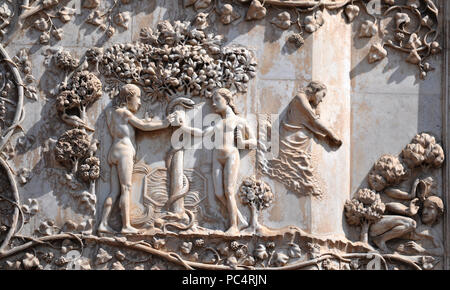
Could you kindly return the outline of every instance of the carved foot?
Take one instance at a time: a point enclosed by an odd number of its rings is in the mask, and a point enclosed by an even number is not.
[[[242,230],[241,229],[241,233],[246,234],[254,234],[256,231],[254,227],[250,226],[248,227],[247,227]]]
[[[115,233],[115,229],[114,231],[109,225],[103,223],[102,222],[99,226],[97,231],[100,233]]]
[[[122,234],[135,234],[139,233],[139,230],[131,226],[125,226],[127,227],[123,227],[121,231]]]
[[[275,231],[266,227],[267,226],[260,225],[255,229],[255,233],[260,236],[269,236],[277,233],[277,231]]]
[[[225,233],[225,235],[230,236],[234,236],[239,234],[240,232],[237,226],[233,226],[229,228]]]

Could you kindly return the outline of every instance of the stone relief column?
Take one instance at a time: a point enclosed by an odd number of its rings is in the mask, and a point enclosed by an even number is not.
[[[341,147],[331,146],[319,140],[313,145],[312,152],[316,155],[317,171],[320,177],[320,183],[326,193],[322,199],[311,199],[311,233],[344,236],[345,227],[339,214],[343,209],[343,204],[350,194],[350,149],[351,130],[350,126],[351,110],[351,81],[348,73],[351,67],[352,30],[339,15],[329,15],[326,10],[323,16],[326,20],[322,27],[313,34],[312,53],[312,79],[322,81],[327,87],[327,94],[319,107],[321,119],[332,129],[342,142]],[[327,215],[322,214],[327,211]]]

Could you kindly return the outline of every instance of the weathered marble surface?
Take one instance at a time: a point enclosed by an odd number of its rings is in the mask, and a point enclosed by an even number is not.
[[[443,149],[442,155],[448,152],[448,96],[448,45],[448,13],[446,1],[381,1],[384,11],[394,2],[413,9],[416,2],[433,23],[428,23],[440,33],[435,42],[446,48],[424,60],[431,41],[421,39],[423,67],[406,62],[409,52],[416,49],[405,40],[401,51],[385,47],[389,55],[373,64],[367,62],[372,44],[384,41],[394,33],[396,20],[378,13],[386,31],[377,31],[372,38],[359,38],[361,25],[372,18],[363,7],[367,1],[356,1],[356,9],[346,0],[330,1],[311,12],[299,11],[304,44],[298,49],[286,40],[298,30],[295,9],[286,4],[292,2],[303,10],[319,1],[266,1],[265,8],[257,1],[127,1],[123,0],[85,1],[66,0],[52,7],[50,1],[25,1],[29,12],[40,5],[50,5],[48,9],[24,18],[22,27],[17,26],[19,15],[24,15],[18,3],[2,0],[0,7],[9,7],[14,13],[5,29],[2,44],[11,60],[2,62],[1,72],[5,79],[11,61],[16,63],[25,83],[27,74],[16,57],[23,48],[28,52],[35,95],[26,82],[23,120],[10,137],[6,132],[7,125],[2,126],[3,183],[8,184],[8,167],[17,185],[20,210],[4,200],[5,229],[0,240],[6,239],[13,215],[18,217],[16,236],[57,238],[55,244],[65,249],[58,252],[38,245],[42,253],[34,257],[29,249],[13,252],[23,241],[14,237],[0,251],[0,268],[50,268],[73,267],[95,269],[174,268],[279,267],[330,269],[383,267],[390,268],[449,268],[448,260],[443,253],[405,253],[398,250],[398,243],[406,243],[412,239],[395,237],[388,252],[380,249],[370,236],[368,242],[360,241],[361,227],[350,225],[346,218],[345,205],[359,190],[370,187],[368,176],[377,160],[386,153],[401,158],[402,151],[417,134],[428,133]],[[111,168],[107,160],[113,140],[105,118],[118,91],[108,91],[110,77],[102,71],[107,63],[99,65],[101,73],[97,73],[95,65],[83,66],[86,52],[95,47],[107,49],[115,45],[139,42],[142,28],[149,28],[156,32],[161,21],[187,21],[194,24],[198,12],[209,13],[204,31],[224,36],[223,47],[241,47],[249,50],[257,64],[255,76],[246,81],[247,92],[233,93],[237,110],[258,138],[259,117],[274,114],[273,132],[285,119],[293,98],[312,81],[319,81],[326,86],[327,92],[314,115],[343,142],[341,146],[333,146],[326,137],[311,133],[311,167],[323,196],[318,197],[305,194],[306,190],[295,190],[258,168],[260,148],[239,150],[240,160],[239,173],[234,188],[237,206],[249,223],[252,207],[242,203],[239,193],[244,180],[253,176],[267,185],[274,199],[259,214],[260,231],[224,234],[229,227],[230,210],[217,199],[213,179],[214,152],[210,149],[183,149],[184,173],[199,204],[194,210],[196,219],[194,229],[188,217],[174,218],[151,212],[147,220],[149,228],[136,224],[145,211],[144,192],[163,192],[170,197],[170,167],[167,160],[172,132],[180,126],[171,120],[169,128],[147,132],[136,130],[134,168],[132,180],[130,210],[131,224],[139,229],[141,233],[121,235],[123,211],[114,203],[109,224],[116,233],[98,233],[106,200],[111,190]],[[80,162],[89,154],[99,159],[99,177],[83,181],[55,158],[55,145],[62,134],[81,125],[71,126],[56,106],[57,96],[66,89],[60,86],[69,72],[54,65],[54,50],[59,48],[70,53],[82,65],[77,68],[97,75],[102,84],[101,97],[88,106],[85,117],[75,114],[96,131],[87,133],[90,148]],[[432,191],[420,191],[441,197],[446,208],[448,191],[448,162],[446,158],[436,166],[429,166],[425,161],[401,182],[389,184],[409,192],[416,178],[432,176],[435,184]],[[166,122],[168,102],[151,101],[142,87],[141,109],[135,115],[143,120],[147,111],[154,122]],[[194,108],[185,108],[188,119],[215,112],[210,97],[193,97]],[[446,212],[432,227],[432,236],[442,244],[432,249],[448,247],[448,215]],[[36,22],[47,13],[63,35],[59,41],[55,32],[47,43],[42,43],[43,33]],[[112,6],[111,19],[105,21],[106,31],[88,22],[91,12],[107,13]],[[22,85],[16,83],[3,97],[12,99],[8,114],[15,114]],[[173,251],[189,262],[187,266],[169,255]],[[422,79],[424,62],[435,68]],[[420,224],[425,196],[418,213],[411,218]],[[413,13],[409,14],[408,28],[418,25]],[[386,204],[389,200],[383,190],[376,191]],[[196,119],[190,126],[207,128]],[[3,195],[14,200],[11,187]],[[320,255],[334,250],[340,257]],[[84,244],[81,258],[72,258],[80,253],[80,240]],[[440,10],[437,20],[430,11],[435,8]],[[83,233],[79,241],[68,233]],[[379,253],[372,258],[367,253],[374,249]],[[384,259],[393,255],[392,262],[385,264]],[[151,262],[131,262],[146,259],[153,256]],[[234,17],[222,16],[232,9]],[[291,20],[286,20],[284,12],[288,10]],[[125,81],[114,88],[120,91]],[[247,19],[254,13],[258,19]],[[397,22],[403,29],[406,22]],[[68,118],[74,114],[67,110]],[[288,165],[282,169],[289,173]],[[357,9],[357,16],[350,19]]]

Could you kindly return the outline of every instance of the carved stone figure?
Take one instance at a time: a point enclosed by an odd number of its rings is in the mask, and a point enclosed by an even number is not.
[[[313,168],[311,162],[311,144],[313,137],[318,137],[329,141],[331,145],[337,147],[341,146],[342,142],[339,138],[320,118],[318,110],[318,106],[326,94],[327,90],[325,85],[319,82],[313,81],[305,88],[300,90],[288,106],[286,115],[281,124],[280,133],[280,142],[279,157],[271,160],[260,160],[260,165],[263,172],[284,184],[290,189],[302,195],[321,196],[322,192],[314,175]]]
[[[449,100],[445,79],[449,51],[440,42],[450,37],[443,24],[450,0],[195,0],[169,1],[97,0],[0,0],[0,269],[30,270],[53,269],[103,269],[122,270],[189,269],[224,270],[283,269],[351,270],[362,269],[446,269],[450,268],[449,219],[445,202],[450,199],[447,152],[449,127],[446,106]],[[215,120],[201,128],[197,124],[212,104]],[[190,135],[201,136],[214,147],[196,148]],[[341,97],[320,104],[328,92],[325,84]],[[295,92],[297,83],[320,77],[323,83],[314,81]],[[104,201],[102,213],[97,213],[97,199]],[[327,106],[328,116],[320,115],[320,106]],[[419,70],[418,77],[408,72],[412,67]],[[187,110],[194,115],[192,128]],[[237,113],[237,107],[248,113],[244,116]],[[412,137],[403,149],[400,142]]]
[[[215,195],[227,209],[229,217],[230,226],[226,233],[232,235],[239,233],[238,220],[246,227],[247,223],[238,209],[236,202],[236,197],[237,185],[240,162],[239,149],[256,146],[256,139],[247,121],[243,118],[239,116],[234,101],[234,95],[227,89],[223,88],[217,90],[212,99],[214,111],[222,117],[222,121],[204,130],[193,128],[188,126],[185,120],[180,119],[181,127],[184,131],[197,136],[206,136],[215,133],[216,141],[219,137],[223,142],[213,149],[213,156],[212,169]],[[218,135],[223,133],[223,137]],[[234,143],[237,142],[237,147]]]
[[[120,204],[122,219],[122,228],[121,233],[136,233],[139,231],[132,227],[130,221],[130,198],[132,183],[132,177],[135,155],[135,147],[134,142],[135,132],[135,128],[146,131],[152,131],[167,128],[174,119],[173,115],[168,116],[166,120],[158,121],[146,119],[139,119],[134,114],[138,111],[141,104],[141,91],[136,85],[128,84],[121,88],[116,105],[106,110],[107,124],[111,135],[113,139],[108,156],[108,162],[111,167],[111,183],[110,193],[104,204],[103,213],[101,223],[98,229],[99,232],[115,232],[108,224],[108,220],[114,203],[120,196]]]
[[[438,218],[443,213],[443,204],[441,199],[433,194],[431,190],[434,184],[433,178],[428,177],[424,179],[416,179],[410,192],[406,192],[396,188],[389,188],[384,191],[385,194],[394,199],[408,201],[410,202],[407,206],[400,202],[390,202],[386,203],[386,212],[390,212],[397,215],[385,215],[371,227],[370,234],[375,244],[383,251],[389,251],[386,245],[386,242],[396,238],[405,237],[406,234],[411,234],[415,239],[423,237],[433,240],[436,238],[431,235],[429,229],[424,231],[423,226],[417,226],[418,222],[414,218],[422,207],[421,215],[423,224],[430,228],[434,225]]]

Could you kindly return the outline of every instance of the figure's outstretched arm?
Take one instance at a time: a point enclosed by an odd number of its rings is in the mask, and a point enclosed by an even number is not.
[[[415,198],[416,196],[416,191],[420,180],[418,179],[416,179],[412,187],[411,192],[402,191],[402,190],[395,188],[388,188],[383,191],[389,196],[389,197],[402,200],[411,200]]]
[[[129,123],[133,126],[141,130],[146,131],[152,131],[162,129],[169,127],[170,123],[170,118],[163,120],[156,120],[156,121],[144,119],[140,119],[130,113],[128,117]]]
[[[308,121],[305,125],[309,129],[315,134],[320,136],[329,138],[332,144],[339,146],[343,143],[339,138],[315,113],[305,95],[301,94],[296,96],[299,101],[296,106],[301,106],[300,111],[305,114]]]
[[[414,217],[412,216],[416,215],[419,209],[418,199],[416,198],[412,200],[408,206],[398,202],[389,202],[385,204],[386,208],[386,211],[397,214],[405,216]]]
[[[185,132],[192,135],[196,137],[200,137],[209,135],[213,133],[214,131],[214,127],[210,126],[203,130],[198,128],[195,128],[187,126],[183,123],[180,128]]]
[[[177,123],[183,131],[184,132],[192,135],[196,137],[201,137],[209,135],[213,133],[214,131],[214,127],[212,126],[210,126],[203,130],[198,128],[195,128],[188,126],[184,116],[178,116],[177,121]]]

